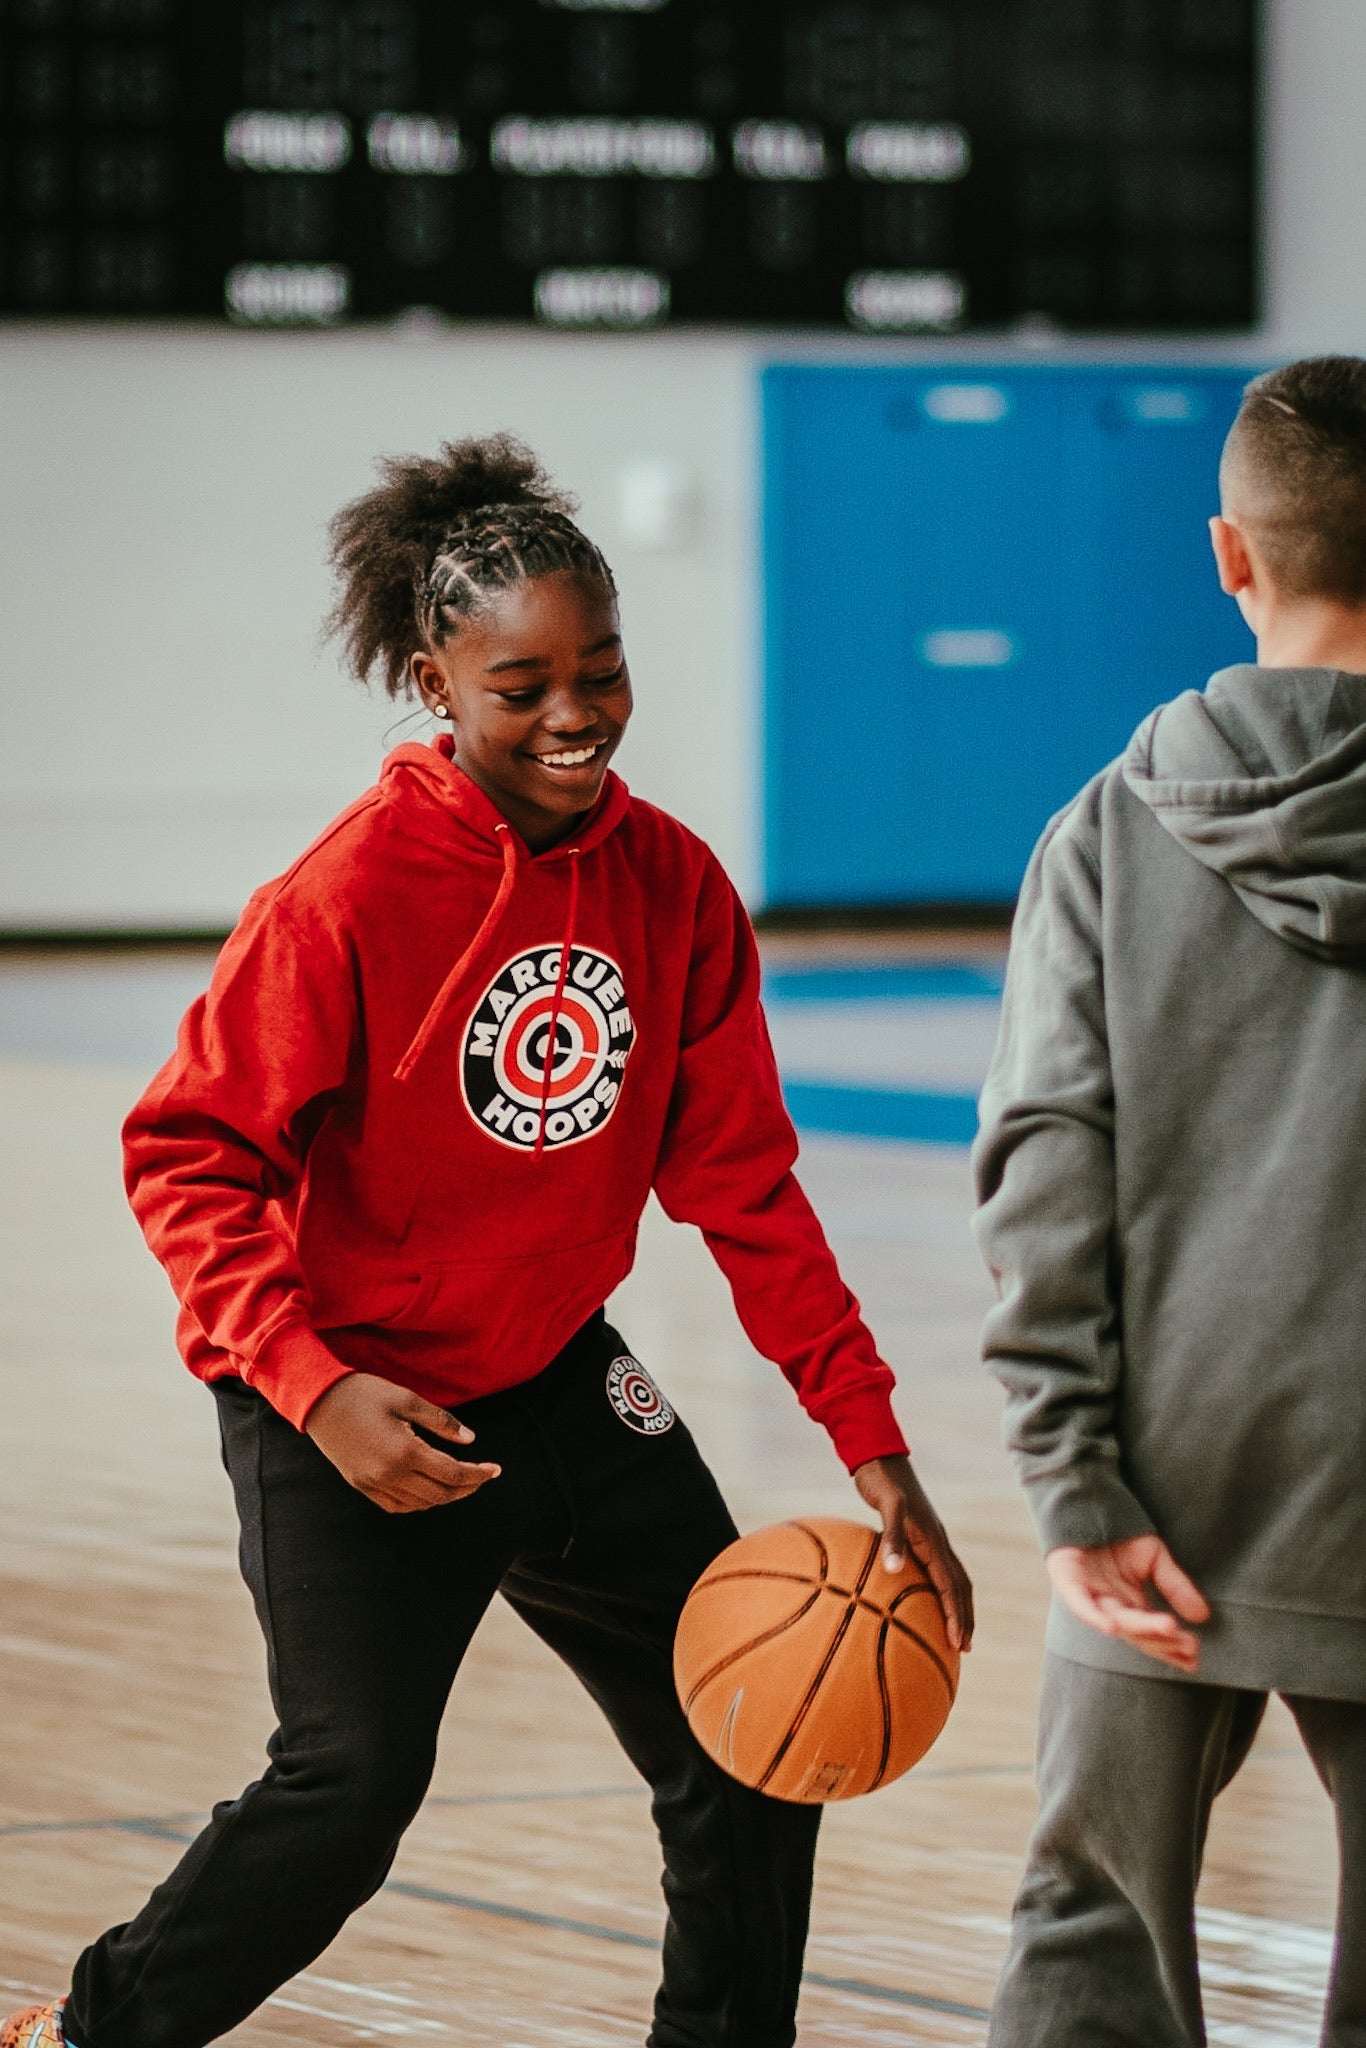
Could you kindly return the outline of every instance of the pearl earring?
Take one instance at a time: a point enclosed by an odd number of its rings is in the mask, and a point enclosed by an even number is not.
[[[450,716],[449,707],[443,702],[438,702],[431,707],[434,716],[441,718],[446,718]]]

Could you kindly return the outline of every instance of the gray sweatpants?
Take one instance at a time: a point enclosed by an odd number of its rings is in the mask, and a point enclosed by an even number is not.
[[[1206,2041],[1197,1964],[1194,1900],[1212,1803],[1245,1761],[1265,1710],[1267,1695],[1163,1678],[1139,1678],[1104,1672],[1050,1654],[1046,1661],[1040,1711],[1038,1766],[1040,1808],[989,2033],[989,2048],[1199,2048]],[[1336,1812],[1341,1861],[1336,1957],[1322,2039],[1323,2048],[1366,2048],[1366,1704],[1290,1696],[1286,1701]]]

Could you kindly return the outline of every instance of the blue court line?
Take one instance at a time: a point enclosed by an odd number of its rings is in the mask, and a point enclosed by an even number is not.
[[[982,2022],[990,2020],[989,2009],[856,1979],[834,1977],[804,1970],[802,1982],[850,1995],[909,2007],[920,2010]]]
[[[837,1001],[860,1002],[896,1000],[941,1001],[1000,997],[1004,984],[1004,968],[956,963],[901,964],[855,967],[822,967],[767,971],[764,978],[765,995],[779,1001]]]
[[[601,1924],[499,1903],[423,1885],[392,1880],[383,1888],[412,1899],[519,1922],[523,1924],[658,1953],[658,1938]],[[802,1983],[912,2008],[982,2022],[990,2018],[987,2009],[857,1979],[837,1978],[807,1970]]]
[[[424,1806],[461,1807],[514,1804],[541,1804],[550,1801],[608,1798],[626,1796],[645,1798],[644,1786],[637,1784],[623,1786],[591,1787],[579,1789],[460,1795],[429,1795],[423,1802]]]
[[[415,1883],[390,1879],[382,1889],[410,1899],[603,1942],[657,1953],[660,1945],[657,1937]],[[987,2009],[859,1979],[840,1978],[805,1970],[802,1983],[854,1996],[984,2023],[990,2017]],[[46,1834],[96,1830],[116,1831],[189,1844],[195,1835],[182,1832],[179,1824],[195,1816],[145,1817],[0,1825],[0,1836]],[[582,1793],[561,1793],[561,1797],[604,1797],[636,1788],[593,1788]],[[546,1795],[486,1795],[487,1803],[545,1797]],[[486,1803],[485,1799],[471,1799],[468,1803]],[[452,1798],[442,1804],[464,1803]]]
[[[783,1090],[790,1115],[799,1130],[880,1139],[959,1146],[971,1145],[978,1129],[977,1100],[972,1096],[785,1080]]]
[[[205,1818],[200,1812],[169,1815],[108,1817],[0,1824],[0,1838],[95,1831],[127,1832],[148,1838],[190,1843],[201,1828]],[[629,1797],[644,1801],[648,1794],[642,1784],[463,1795],[428,1795],[423,1806],[450,1808],[524,1804]],[[1033,1765],[1023,1763],[937,1767],[923,1764],[916,1771],[913,1784],[929,1780],[1031,1776]],[[1259,1752],[1259,1756],[1298,1756],[1298,1748]]]
[[[5,1824],[0,1826],[0,1837],[29,1836],[96,1831],[124,1832],[146,1837],[188,1844],[196,1838],[194,1833],[183,1832],[187,1824],[197,1829],[203,1825],[203,1816],[196,1813],[172,1816],[143,1816]]]

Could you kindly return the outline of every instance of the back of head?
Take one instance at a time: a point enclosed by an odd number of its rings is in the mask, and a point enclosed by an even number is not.
[[[1248,532],[1260,551],[1276,587],[1288,600],[1327,599],[1353,607],[1366,606],[1366,359],[1334,356],[1303,360],[1260,377],[1249,385],[1225,448],[1220,478],[1225,516]]]
[[[329,559],[339,586],[327,627],[342,643],[349,668],[363,681],[377,674],[392,697],[409,690],[411,656],[439,645],[499,590],[524,578],[561,572],[616,589],[606,560],[573,520],[575,500],[554,485],[532,450],[509,434],[444,443],[437,455],[383,458],[379,485],[342,508],[329,523]]]

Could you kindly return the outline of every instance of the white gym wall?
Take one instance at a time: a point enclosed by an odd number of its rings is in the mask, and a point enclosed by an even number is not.
[[[716,334],[578,340],[513,329],[266,335],[204,327],[0,326],[0,929],[146,929],[227,925],[254,883],[277,871],[376,773],[387,733],[407,710],[370,699],[343,679],[317,634],[329,592],[321,555],[327,514],[367,485],[376,452],[431,449],[440,438],[506,426],[523,434],[582,499],[584,520],[618,571],[639,710],[619,765],[634,788],[678,813],[711,840],[752,900],[758,872],[754,366],[772,354],[890,354],[889,346]],[[1259,336],[1211,349],[1140,351],[1256,359],[1331,349],[1366,351],[1366,271],[1361,228],[1366,136],[1357,101],[1366,66],[1366,9],[1361,0],[1270,0],[1266,324]],[[831,678],[829,745],[839,746],[839,678]],[[1002,356],[1001,345],[971,342],[958,352]],[[392,738],[431,730],[417,719]]]

